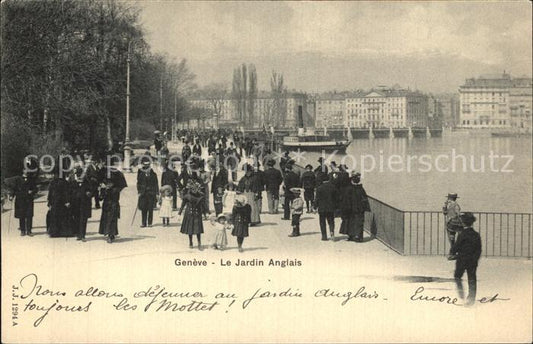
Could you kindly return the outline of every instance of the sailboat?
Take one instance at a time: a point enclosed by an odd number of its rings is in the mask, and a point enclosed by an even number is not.
[[[337,140],[326,134],[326,129],[324,135],[319,135],[312,133],[306,132],[304,128],[302,106],[298,106],[298,121],[299,127],[297,133],[284,137],[282,144],[285,149],[293,150],[312,151],[332,151],[336,150],[342,152],[344,152],[351,142],[351,139],[345,139]]]

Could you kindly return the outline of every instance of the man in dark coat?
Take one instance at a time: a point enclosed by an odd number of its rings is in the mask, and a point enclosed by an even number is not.
[[[271,160],[267,161],[268,168],[264,171],[265,183],[265,188],[267,192],[267,196],[268,208],[270,214],[277,214],[279,205],[279,188],[283,181],[283,178],[281,173],[278,169],[274,168],[275,162],[272,158]]]
[[[190,157],[192,153],[191,151],[191,147],[189,146],[189,142],[187,141],[186,140],[185,144],[182,149],[182,159],[183,163],[186,163]]]
[[[91,216],[91,206],[94,187],[88,179],[88,175],[84,175],[82,167],[78,166],[75,170],[74,177],[70,182],[69,186],[70,200],[70,209],[75,232],[77,236],[77,240],[86,241],[85,239],[87,226],[87,221]]]
[[[158,155],[159,155],[161,149],[163,145],[163,141],[159,134],[156,134],[155,138],[154,139],[154,147]]]
[[[472,228],[473,224],[476,220],[475,216],[469,212],[465,212],[460,215],[460,218],[465,227],[460,230],[457,240],[453,246],[452,245],[450,260],[456,259],[456,266],[454,274],[460,297],[464,298],[463,286],[461,278],[466,270],[468,280],[469,292],[467,299],[466,305],[471,305],[476,301],[477,281],[476,271],[477,269],[478,263],[482,250],[482,245],[480,235]]]
[[[289,151],[285,151],[283,155],[280,159],[280,161],[279,163],[281,171],[285,172],[285,168],[287,164],[291,159],[289,156]]]
[[[174,168],[174,166],[170,166],[166,163],[163,163],[163,170],[161,178],[161,186],[168,185],[172,188],[172,204],[173,210],[177,210],[177,190],[179,174]]]
[[[142,218],[142,222],[141,227],[152,227],[153,215],[153,210],[156,203],[159,190],[158,185],[158,179],[156,174],[150,166],[150,162],[146,159],[142,164],[142,168],[138,170],[137,180],[138,202],[138,209],[141,210]]]
[[[195,143],[192,148],[192,153],[195,155],[200,157],[202,153],[202,149],[200,145],[196,139]]]
[[[85,161],[86,167],[86,178],[92,187],[91,192],[95,202],[95,208],[98,209],[100,208],[100,202],[98,192],[98,186],[103,181],[99,179],[100,171],[98,167],[93,161],[91,156],[88,156]]]
[[[228,183],[228,171],[221,162],[216,165],[211,184],[211,193],[216,194],[219,187],[220,187],[225,190]]]
[[[321,156],[317,161],[321,164],[314,170],[316,179],[316,185],[318,186],[327,180],[328,180],[328,167],[323,163],[323,159]]]
[[[327,180],[317,187],[316,194],[316,205],[319,215],[319,219],[320,227],[322,235],[322,240],[327,242],[327,235],[326,220],[329,226],[329,227],[332,240],[334,237],[334,230],[335,224],[334,219],[334,215],[337,205],[337,190],[330,180]]]
[[[57,170],[55,177],[50,184],[48,195],[48,203],[49,211],[47,215],[47,230],[50,237],[70,237],[74,235],[70,213],[70,202],[69,183],[66,179],[66,175],[64,172]]]
[[[234,146],[233,142],[231,142],[225,153],[225,159],[220,162],[227,164],[227,168],[231,171],[232,179],[233,183],[237,182],[237,171],[240,159],[240,155],[239,154]]]
[[[283,180],[284,186],[284,213],[283,220],[290,220],[290,210],[291,204],[294,198],[295,198],[294,194],[289,190],[292,188],[296,188],[300,187],[300,179],[298,175],[293,171],[291,164],[287,164],[285,168],[284,181]]]
[[[35,181],[25,170],[21,176],[18,176],[10,180],[9,183],[6,183],[10,190],[10,200],[15,199],[15,212],[14,216],[19,219],[19,228],[21,237],[25,235],[32,236],[32,224],[34,209],[34,197],[37,192]]]
[[[301,179],[302,186],[304,190],[304,197],[306,205],[307,211],[308,214],[313,210],[314,204],[314,196],[316,184],[316,178],[311,165],[310,164],[306,165],[306,171],[302,174]]]

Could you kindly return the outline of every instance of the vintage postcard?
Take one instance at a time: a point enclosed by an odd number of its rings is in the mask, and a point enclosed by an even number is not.
[[[1,2],[1,223],[2,343],[176,343],[519,342],[532,343],[533,178],[532,173],[532,10],[530,1],[232,1],[8,0]]]

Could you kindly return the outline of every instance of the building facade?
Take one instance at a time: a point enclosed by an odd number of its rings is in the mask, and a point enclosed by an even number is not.
[[[345,94],[331,93],[325,93],[317,96],[315,102],[315,127],[319,128],[324,127],[344,127],[345,117],[345,100],[346,96]]]
[[[531,133],[532,127],[532,105],[533,95],[532,78],[521,77],[521,78],[512,78],[512,86],[509,91],[509,107],[512,127],[519,130]]]
[[[430,123],[429,117],[428,96],[421,93],[408,90],[388,89],[382,88],[377,90],[373,90],[369,92],[352,94],[346,97],[345,102],[345,109],[346,113],[345,118],[344,125],[353,128],[395,128],[418,127],[427,127]]]

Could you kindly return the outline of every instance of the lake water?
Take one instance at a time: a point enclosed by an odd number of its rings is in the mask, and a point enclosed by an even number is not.
[[[368,194],[403,210],[440,210],[448,192],[455,192],[459,194],[459,203],[463,210],[509,212],[533,212],[532,161],[531,137],[513,138],[479,137],[451,133],[439,138],[416,138],[410,140],[406,138],[356,140],[348,147],[346,154],[324,155],[339,164],[343,161],[350,168],[363,173],[362,181]],[[297,164],[302,165],[309,163],[316,167],[320,153],[306,152]]]

